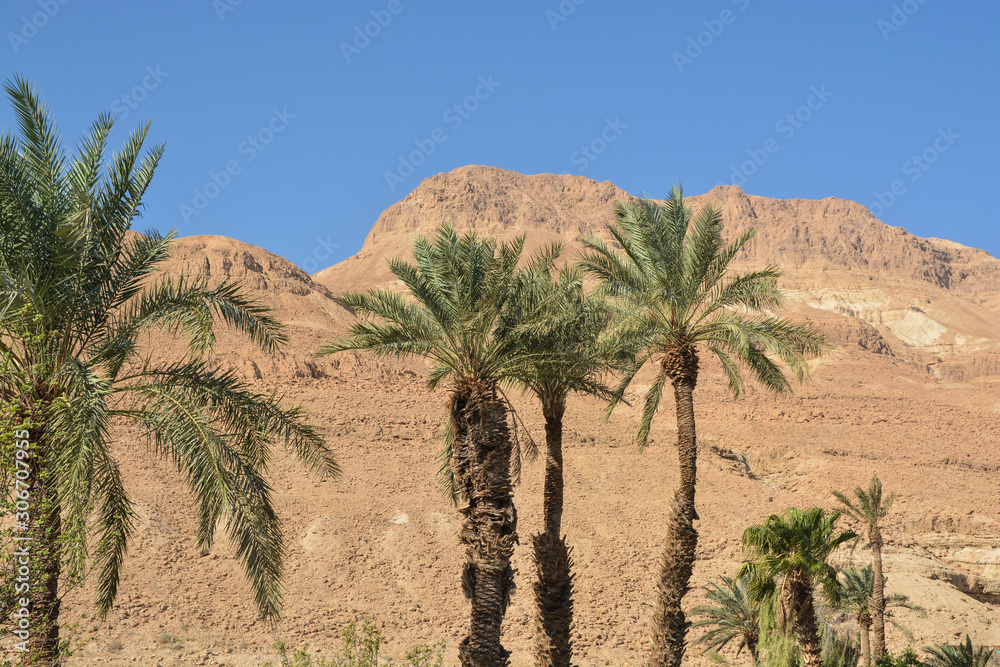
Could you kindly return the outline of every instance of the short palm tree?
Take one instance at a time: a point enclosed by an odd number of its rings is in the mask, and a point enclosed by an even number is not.
[[[871,612],[875,579],[872,565],[866,565],[860,569],[852,568],[845,568],[840,573],[841,586],[837,598],[830,601],[834,607],[848,611],[855,617],[860,629],[861,659],[863,665],[871,664],[870,633],[873,618]],[[923,608],[909,602],[909,598],[902,594],[894,594],[883,597],[887,618],[895,625],[888,612],[889,608],[906,608],[922,612]]]
[[[703,617],[692,624],[693,628],[704,627],[712,628],[697,640],[713,649],[720,650],[733,641],[737,642],[737,657],[744,647],[749,651],[754,666],[759,664],[758,644],[760,636],[760,605],[750,600],[746,590],[747,582],[745,578],[721,577],[722,586],[713,581],[704,587],[707,597],[711,604],[699,605],[691,609],[691,615]]]
[[[59,663],[60,583],[80,581],[90,559],[96,574],[96,605],[102,617],[112,608],[117,595],[121,568],[134,528],[133,506],[114,455],[112,419],[133,424],[144,433],[151,453],[167,458],[183,472],[198,504],[200,548],[210,548],[219,522],[224,521],[264,617],[277,619],[282,601],[282,562],[286,550],[266,475],[271,443],[277,438],[318,472],[336,474],[337,466],[322,438],[300,409],[283,407],[273,395],[253,392],[232,373],[216,370],[205,358],[214,341],[213,323],[218,318],[270,353],[286,341],[282,326],[234,283],[210,288],[205,280],[154,276],[155,269],[167,258],[173,234],[131,234],[128,229],[143,207],[143,197],[162,154],[162,145],[142,154],[148,125],[135,131],[105,167],[105,146],[114,124],[110,115],[100,115],[73,158],[67,158],[49,111],[27,80],[16,78],[5,86],[17,116],[20,138],[9,133],[0,140],[0,388],[17,440],[3,451],[24,465],[24,479],[4,491],[19,494],[29,508],[16,527],[31,547],[30,611],[31,642],[21,664],[52,665]],[[156,330],[188,337],[189,357],[170,363],[153,362],[140,343]]]
[[[992,655],[992,648],[985,646],[974,647],[969,636],[965,634],[964,641],[957,646],[945,644],[937,644],[923,649],[930,656],[927,663],[933,667],[986,667]]]
[[[540,666],[570,666],[572,657],[570,636],[573,614],[571,561],[569,548],[561,531],[564,493],[563,466],[563,420],[569,395],[575,392],[610,398],[611,393],[601,380],[612,366],[622,367],[629,357],[628,351],[611,349],[616,339],[604,336],[612,314],[607,301],[584,292],[581,273],[575,268],[564,268],[555,275],[554,264],[562,249],[554,245],[539,257],[540,261],[529,265],[523,273],[526,311],[516,332],[518,344],[530,354],[526,368],[527,375],[516,379],[516,384],[532,392],[541,404],[545,425],[545,462],[543,496],[543,532],[531,537],[538,578],[534,587],[538,616],[535,634],[535,662]]]
[[[748,560],[741,569],[739,576],[748,578],[748,593],[751,600],[760,603],[769,598],[778,597],[779,626],[794,628],[807,667],[822,667],[821,647],[814,601],[814,592],[820,588],[829,598],[836,598],[839,586],[836,572],[826,559],[842,544],[858,537],[851,531],[838,532],[835,525],[841,514],[814,507],[804,510],[792,507],[782,515],[770,515],[765,523],[747,527],[742,540]]]
[[[744,391],[743,368],[766,389],[777,394],[791,389],[779,361],[801,380],[809,373],[804,357],[821,352],[825,338],[810,326],[767,314],[783,302],[776,282],[781,273],[775,266],[744,273],[731,273],[730,264],[755,233],[753,229],[740,234],[727,244],[722,237],[722,216],[713,206],[705,206],[694,218],[677,185],[664,203],[647,199],[620,203],[615,207],[616,223],[608,228],[624,254],[598,239],[587,239],[580,264],[600,281],[599,293],[615,298],[627,316],[619,319],[618,335],[641,353],[632,369],[626,373],[617,393],[620,397],[641,367],[652,360],[657,375],[646,395],[637,437],[640,448],[646,446],[652,421],[668,381],[673,386],[676,414],[680,484],[671,503],[665,551],[661,560],[658,602],[654,611],[652,664],[678,667],[684,651],[687,622],[680,602],[688,590],[697,544],[695,497],[697,450],[693,393],[698,379],[700,350],[705,349],[718,359],[736,396]],[[618,403],[613,398],[609,411]]]
[[[500,643],[501,626],[514,581],[510,562],[517,536],[510,467],[512,439],[508,421],[508,406],[502,395],[500,385],[526,373],[526,353],[511,334],[524,310],[518,286],[522,284],[517,267],[525,238],[499,244],[471,233],[459,237],[452,228],[441,228],[432,242],[421,236],[414,243],[414,265],[401,260],[388,260],[389,268],[408,290],[410,298],[399,293],[380,290],[346,293],[339,298],[358,313],[377,319],[363,319],[353,326],[350,337],[330,343],[318,351],[322,355],[349,350],[368,350],[379,356],[420,356],[433,362],[428,382],[432,389],[447,380],[450,386],[448,469],[454,489],[465,504],[460,510],[465,519],[460,538],[467,546],[467,560],[462,574],[463,589],[471,602],[471,629],[458,648],[461,661],[465,667],[507,665],[509,654]]]
[[[877,476],[873,475],[868,490],[858,487],[854,489],[854,500],[838,490],[832,492],[843,507],[844,512],[861,523],[866,530],[869,543],[872,549],[874,587],[871,606],[872,624],[874,630],[872,651],[873,657],[877,659],[886,653],[885,634],[885,620],[884,581],[881,549],[883,544],[880,523],[891,508],[895,498],[894,492],[883,498],[882,484]]]

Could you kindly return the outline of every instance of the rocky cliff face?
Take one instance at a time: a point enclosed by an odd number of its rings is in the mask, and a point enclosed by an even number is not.
[[[939,239],[925,239],[882,223],[860,204],[830,197],[819,201],[800,199],[779,200],[748,195],[736,186],[718,186],[705,194],[688,197],[693,208],[714,204],[723,214],[727,236],[755,226],[759,232],[738,261],[743,267],[776,264],[786,272],[782,282],[792,306],[797,304],[862,321],[883,331],[894,349],[924,364],[937,364],[960,353],[963,375],[992,372],[991,354],[1000,352],[1000,261],[986,252]],[[613,221],[613,204],[631,196],[609,182],[600,183],[578,176],[544,174],[528,176],[491,167],[469,166],[431,177],[380,216],[357,256],[315,274],[314,279],[334,291],[394,284],[385,264],[385,257],[408,257],[416,234],[431,234],[446,222],[459,229],[506,237],[526,233],[528,250],[553,241],[566,243],[568,257],[580,248],[580,238],[591,235],[607,238],[606,225]]]
[[[427,364],[348,353],[317,359],[318,346],[346,333],[356,319],[333,296],[347,288],[394,285],[384,259],[409,255],[415,233],[431,233],[443,222],[489,234],[526,234],[529,248],[560,239],[572,255],[584,234],[603,234],[615,199],[628,196],[612,184],[555,175],[525,176],[487,167],[468,167],[431,178],[382,215],[357,256],[310,277],[282,257],[232,239],[195,236],[178,240],[163,272],[240,280],[286,324],[289,342],[277,356],[264,354],[231,332],[220,330],[215,362],[236,369],[262,391],[274,391],[307,408],[344,468],[340,480],[312,477],[276,443],[270,472],[288,546],[285,614],[276,628],[257,620],[247,583],[234,558],[235,548],[223,536],[207,555],[196,548],[197,517],[184,474],[149,450],[140,432],[121,427],[116,455],[135,505],[136,535],[124,567],[119,604],[104,622],[92,617],[93,577],[65,596],[66,619],[87,643],[72,664],[262,664],[277,638],[327,654],[340,646],[339,630],[363,613],[377,620],[389,640],[383,653],[398,660],[416,643],[449,640],[447,664],[455,664],[456,644],[468,619],[459,584],[464,552],[457,536],[460,518],[436,482],[447,401],[444,389],[426,390]],[[915,638],[889,628],[890,649],[951,641],[967,631],[976,643],[1000,644],[1000,516],[997,451],[1000,434],[1000,366],[997,261],[983,252],[886,227],[852,201],[767,200],[727,186],[690,199],[695,207],[712,202],[721,207],[729,232],[755,224],[761,232],[740,262],[745,266],[777,262],[786,270],[787,312],[822,326],[837,348],[812,363],[812,379],[781,398],[754,389],[735,401],[720,369],[706,359],[695,396],[699,436],[698,504],[700,541],[690,604],[700,602],[700,585],[735,572],[743,556],[739,537],[747,526],[792,506],[833,506],[830,489],[849,491],[877,474],[899,498],[885,525],[887,591],[906,594],[928,611],[926,617],[904,610],[897,617]],[[667,405],[653,421],[650,447],[640,454],[633,441],[642,395],[653,379],[641,372],[623,404],[606,421],[604,405],[593,399],[571,396],[565,420],[566,511],[563,522],[575,560],[575,657],[580,666],[638,664],[648,646],[648,613],[666,518],[663,500],[677,484],[673,410]],[[541,524],[542,466],[527,463],[515,494],[522,545],[515,553],[517,593],[512,600],[503,631],[516,665],[530,662],[532,564],[524,545]],[[543,434],[543,417],[531,397],[510,392],[522,422],[538,441]],[[150,341],[149,353],[162,362],[180,358],[184,344],[159,334]],[[837,562],[862,564],[871,554],[862,546]],[[692,649],[691,664],[711,666],[709,659]],[[165,631],[175,644],[156,642]]]

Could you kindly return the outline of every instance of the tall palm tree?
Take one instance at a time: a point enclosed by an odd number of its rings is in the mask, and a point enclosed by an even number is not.
[[[853,500],[840,491],[831,491],[842,505],[845,513],[859,521],[866,529],[868,540],[872,550],[874,584],[871,609],[873,630],[873,656],[876,660],[886,652],[885,635],[885,618],[884,581],[881,551],[882,543],[880,523],[891,508],[895,498],[895,492],[883,497],[882,485],[877,476],[873,474],[868,490],[859,487],[855,487]]]
[[[759,602],[778,595],[779,626],[794,628],[807,667],[822,667],[821,647],[813,594],[818,587],[829,597],[835,598],[839,587],[836,570],[826,562],[829,555],[842,544],[858,537],[851,531],[837,532],[836,527],[840,512],[827,512],[820,508],[813,507],[805,510],[790,508],[782,516],[770,515],[765,523],[749,526],[744,533],[742,540],[748,559],[738,574],[749,579],[748,591],[751,601]]]
[[[678,667],[682,658],[688,624],[680,603],[688,590],[697,544],[695,497],[697,450],[693,391],[697,385],[700,350],[705,349],[718,359],[736,396],[743,394],[745,368],[766,389],[777,394],[791,389],[779,361],[801,380],[809,373],[804,356],[821,352],[825,338],[810,326],[765,314],[781,305],[782,298],[776,282],[781,273],[775,266],[734,275],[729,265],[756,232],[751,228],[726,244],[722,237],[722,215],[712,206],[705,206],[694,218],[677,185],[664,203],[646,199],[616,204],[616,223],[608,228],[625,255],[598,239],[586,239],[581,265],[600,280],[600,292],[618,300],[628,315],[620,320],[619,335],[642,352],[618,389],[619,397],[641,367],[650,361],[656,366],[656,377],[646,395],[637,437],[640,448],[644,448],[667,381],[671,383],[675,397],[680,484],[669,507],[667,540],[660,567],[659,598],[654,612],[652,665]]]
[[[489,667],[508,664],[508,653],[500,643],[501,626],[514,581],[510,562],[517,536],[510,467],[512,440],[508,424],[508,408],[501,392],[501,384],[524,374],[527,354],[511,334],[523,312],[517,267],[525,238],[499,244],[471,233],[459,237],[451,227],[441,228],[432,242],[421,236],[414,242],[415,265],[401,260],[388,260],[389,268],[408,290],[411,300],[399,293],[380,290],[346,293],[340,298],[358,313],[377,318],[361,320],[353,326],[350,337],[330,343],[318,351],[322,355],[349,350],[368,350],[379,356],[421,356],[433,362],[428,382],[432,389],[447,379],[450,383],[448,470],[454,489],[465,504],[460,510],[465,519],[460,537],[467,546],[467,558],[462,575],[463,589],[471,602],[470,634],[460,643],[459,654],[463,665]]]
[[[603,375],[612,366],[621,367],[629,357],[628,350],[611,348],[618,340],[604,336],[612,311],[605,300],[584,292],[581,271],[566,266],[554,276],[554,263],[561,253],[561,246],[552,246],[523,272],[524,303],[527,309],[516,332],[518,344],[530,353],[525,374],[514,381],[535,395],[541,404],[545,425],[545,462],[543,496],[543,532],[531,537],[538,579],[533,586],[538,613],[535,632],[535,659],[540,667],[571,665],[572,656],[570,636],[573,614],[571,561],[569,548],[561,531],[564,494],[563,465],[563,420],[569,395],[575,392],[610,398],[612,392],[602,383]]]
[[[265,307],[228,282],[211,289],[206,280],[154,276],[155,270],[167,257],[174,234],[128,234],[163,151],[162,145],[142,154],[149,125],[135,130],[105,168],[105,148],[115,122],[109,114],[100,115],[72,158],[67,157],[49,111],[27,80],[17,77],[5,85],[17,118],[20,137],[7,133],[0,141],[0,393],[9,407],[16,440],[3,450],[23,466],[25,479],[4,490],[23,499],[30,508],[18,519],[19,545],[30,544],[30,650],[22,654],[23,665],[53,665],[59,662],[60,581],[78,582],[91,559],[97,582],[96,606],[103,617],[113,607],[118,591],[120,571],[134,528],[133,506],[111,449],[114,439],[112,419],[132,423],[145,435],[150,452],[168,459],[184,473],[198,504],[200,548],[211,547],[219,520],[223,520],[251,584],[258,608],[266,618],[278,618],[282,599],[282,561],[286,550],[266,475],[272,441],[279,440],[317,472],[335,474],[338,468],[324,441],[299,408],[285,408],[273,395],[255,393],[231,372],[216,370],[206,358],[214,343],[213,324],[218,318],[270,354],[287,340],[282,328]],[[146,335],[158,330],[187,336],[189,356],[172,363],[154,363],[141,344]]]
[[[992,655],[992,648],[985,646],[973,647],[970,636],[965,635],[964,641],[957,646],[945,644],[937,644],[923,649],[930,657],[927,662],[933,667],[986,667]]]
[[[760,637],[760,605],[750,600],[746,590],[747,579],[739,577],[734,578],[723,576],[721,586],[715,581],[703,587],[711,604],[699,605],[691,609],[691,615],[704,617],[693,623],[691,627],[711,627],[698,641],[714,649],[722,649],[734,639],[737,643],[737,657],[744,647],[749,651],[754,666],[759,664],[758,644]]]
[[[837,598],[830,601],[834,607],[846,610],[853,614],[860,628],[861,660],[864,665],[871,665],[870,632],[873,620],[871,612],[875,579],[872,565],[866,565],[860,569],[852,568],[844,568],[840,573],[841,585]],[[909,602],[909,598],[902,594],[894,594],[883,597],[887,618],[895,625],[888,612],[889,608],[906,608],[917,611],[924,611],[921,607]]]

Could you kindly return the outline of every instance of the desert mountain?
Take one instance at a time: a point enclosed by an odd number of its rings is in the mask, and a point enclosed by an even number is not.
[[[136,535],[124,569],[119,604],[105,621],[96,621],[87,605],[93,582],[69,593],[63,606],[85,644],[71,664],[261,664],[276,638],[330,655],[346,623],[364,613],[377,620],[389,640],[384,652],[398,660],[414,643],[448,640],[447,664],[453,664],[467,614],[458,582],[463,560],[457,511],[443,498],[436,480],[446,394],[426,390],[424,363],[373,359],[363,353],[314,358],[318,345],[347,332],[355,317],[333,298],[343,290],[393,284],[384,259],[409,255],[413,237],[446,222],[486,234],[527,234],[529,248],[562,239],[572,254],[585,234],[603,235],[615,199],[629,196],[613,185],[573,176],[526,176],[489,167],[466,167],[428,179],[380,216],[359,254],[311,277],[283,258],[236,240],[206,236],[179,239],[164,273],[241,280],[287,324],[288,344],[279,355],[267,356],[228,331],[219,332],[216,361],[239,369],[245,378],[309,408],[344,468],[340,479],[314,479],[278,447],[270,472],[289,547],[284,618],[274,629],[256,619],[248,587],[224,533],[209,554],[196,549],[197,518],[183,474],[150,453],[137,433],[123,428],[117,452],[136,510]],[[928,611],[925,617],[903,609],[896,617],[915,637],[888,628],[890,649],[952,641],[967,631],[976,643],[1000,644],[1000,517],[997,448],[1000,437],[1000,261],[981,251],[887,227],[856,203],[839,200],[772,200],[724,186],[690,199],[696,207],[712,202],[721,208],[730,234],[753,224],[761,230],[742,264],[778,263],[785,269],[790,313],[818,322],[838,347],[814,363],[812,379],[785,398],[755,392],[735,401],[718,371],[707,363],[695,394],[699,434],[699,549],[694,586],[734,573],[742,557],[740,537],[746,526],[792,506],[833,506],[830,490],[865,485],[874,471],[899,498],[886,527],[885,559],[888,591],[903,593]],[[677,483],[672,410],[667,403],[654,421],[651,446],[642,454],[632,444],[638,409],[622,406],[606,421],[598,401],[573,397],[566,415],[566,534],[573,549],[576,577],[575,651],[580,666],[639,664],[648,645],[647,623],[665,523],[664,499]],[[530,664],[533,566],[523,545],[540,529],[542,466],[527,463],[516,496],[521,544],[515,555],[518,591],[512,600],[503,632],[515,665]],[[511,396],[528,432],[543,438],[540,410],[528,397]],[[172,359],[183,351],[181,344],[159,335],[151,343],[152,354]],[[837,563],[864,563],[871,553],[861,544]],[[638,377],[633,398],[648,388],[649,378]],[[712,664],[692,647],[693,663]]]
[[[778,265],[786,272],[781,284],[787,290],[791,307],[800,305],[840,315],[871,326],[889,339],[889,348],[950,377],[1000,373],[1000,261],[986,252],[943,240],[918,238],[899,227],[886,226],[860,204],[835,198],[778,200],[748,195],[736,186],[721,186],[688,200],[695,209],[712,203],[722,212],[728,236],[754,226],[759,232],[739,261],[745,266]],[[600,183],[578,176],[544,174],[528,176],[491,167],[469,166],[431,177],[381,215],[356,256],[315,274],[315,280],[336,292],[394,283],[385,263],[385,257],[408,257],[416,234],[429,235],[446,222],[460,231],[472,230],[503,237],[526,233],[529,250],[554,240],[566,243],[567,257],[576,253],[584,236],[607,238],[606,225],[613,221],[613,202],[631,197],[609,182]]]

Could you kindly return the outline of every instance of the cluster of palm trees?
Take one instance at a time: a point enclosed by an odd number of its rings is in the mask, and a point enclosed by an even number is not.
[[[907,632],[893,619],[890,608],[906,608],[924,615],[925,611],[901,594],[885,595],[881,550],[881,522],[893,504],[895,493],[883,497],[881,481],[874,474],[868,488],[855,487],[852,497],[838,491],[832,491],[841,509],[830,511],[815,507],[804,510],[791,508],[782,515],[771,515],[764,523],[747,527],[742,539],[747,559],[735,577],[724,577],[703,587],[708,603],[693,607],[692,613],[701,618],[691,626],[708,630],[696,640],[711,649],[721,649],[734,641],[738,654],[746,647],[753,665],[803,665],[807,667],[832,667],[879,666],[985,667],[991,656],[989,647],[973,647],[968,636],[959,646],[938,644],[924,649],[929,658],[921,662],[910,649],[894,661],[886,651],[885,628],[886,621]],[[843,513],[856,520],[867,535],[873,562],[860,568],[846,567],[838,572],[827,560],[840,545],[855,542],[860,536],[852,531],[838,531],[836,525]],[[847,612],[858,626],[859,641],[839,635],[825,613],[817,610],[817,601],[830,611]],[[795,637],[798,649],[788,652],[788,638]]]
[[[121,568],[134,528],[134,514],[113,449],[113,423],[131,423],[144,434],[149,453],[170,460],[186,478],[198,506],[200,548],[208,548],[224,522],[264,618],[280,615],[285,545],[267,477],[272,445],[278,441],[319,475],[336,475],[340,471],[317,426],[275,394],[261,394],[209,360],[218,320],[271,354],[288,340],[281,324],[237,284],[157,275],[175,234],[130,233],[164,147],[142,151],[149,125],[138,128],[109,160],[105,154],[115,119],[102,114],[72,156],[67,154],[50,113],[29,82],[17,76],[5,86],[16,113],[19,135],[0,136],[0,437],[0,471],[26,471],[3,479],[8,516],[30,499],[28,517],[5,531],[2,614],[8,620],[22,603],[10,593],[16,569],[10,538],[29,539],[33,555],[29,597],[31,637],[22,665],[59,665],[59,604],[66,587],[96,571],[98,612],[104,617],[116,601]],[[573,580],[571,550],[562,531],[564,485],[562,435],[568,396],[575,392],[606,398],[610,414],[641,369],[650,366],[656,378],[643,399],[636,440],[644,448],[668,382],[674,393],[680,483],[668,502],[668,521],[653,618],[651,665],[680,666],[691,624],[684,611],[697,545],[695,490],[697,459],[694,395],[703,355],[715,356],[735,395],[743,393],[748,377],[775,394],[790,390],[788,375],[807,377],[807,358],[824,350],[824,337],[810,326],[772,315],[781,304],[777,267],[736,273],[729,265],[754,235],[753,229],[724,242],[720,212],[708,205],[694,215],[676,186],[666,201],[643,199],[618,203],[610,243],[591,237],[574,264],[557,244],[523,258],[524,236],[504,242],[446,228],[414,242],[413,261],[388,262],[405,291],[371,290],[341,296],[361,317],[346,338],[328,343],[318,354],[364,349],[378,356],[420,356],[431,361],[429,385],[449,388],[443,476],[464,520],[459,537],[467,549],[461,585],[471,604],[470,629],[458,648],[463,666],[509,665],[500,630],[515,580],[511,560],[518,538],[511,466],[519,454],[508,390],[523,390],[537,397],[545,422],[543,525],[530,541],[538,576],[532,588],[538,612],[533,651],[538,665],[572,664]],[[792,511],[749,529],[743,539],[752,556],[740,577],[713,591],[751,600],[770,594],[799,637],[808,667],[818,664],[813,587],[836,581],[824,558],[854,533],[835,533],[836,514]],[[872,618],[876,656],[884,652],[884,597],[879,559],[869,575],[873,591],[858,615]],[[159,331],[187,338],[188,354],[173,363],[155,363],[148,351],[149,334]],[[889,503],[868,495],[845,508],[866,521],[875,554],[881,545],[877,524]],[[744,645],[756,656],[758,637],[741,634]]]
[[[573,584],[570,550],[561,531],[563,491],[562,423],[571,391],[605,397],[612,411],[642,367],[652,365],[656,377],[644,399],[636,438],[643,448],[668,381],[673,388],[677,415],[680,484],[672,498],[653,626],[652,665],[678,666],[684,653],[688,623],[681,602],[688,590],[697,545],[695,495],[697,452],[693,397],[702,349],[717,357],[735,394],[744,391],[745,372],[775,394],[790,389],[786,368],[801,379],[807,375],[806,357],[821,352],[825,339],[812,327],[768,314],[782,303],[775,266],[734,275],[729,264],[755,233],[752,229],[725,243],[720,212],[708,205],[694,216],[677,186],[664,203],[647,199],[618,203],[610,232],[616,246],[591,237],[576,264],[560,261],[563,249],[556,244],[523,259],[524,236],[505,243],[444,227],[431,239],[419,237],[413,245],[413,262],[391,259],[388,266],[406,292],[379,289],[344,294],[340,298],[361,317],[349,336],[321,348],[321,355],[361,349],[382,356],[419,356],[431,360],[430,387],[446,382],[451,390],[445,472],[465,520],[460,535],[468,554],[461,581],[471,604],[470,631],[459,647],[463,665],[507,665],[508,653],[501,644],[500,629],[513,581],[510,563],[517,537],[510,468],[512,449],[510,406],[504,390],[527,389],[540,400],[546,434],[543,531],[531,538],[538,576],[534,588],[538,614],[534,651],[538,665],[570,665]],[[596,279],[595,289],[584,290],[586,276]]]

